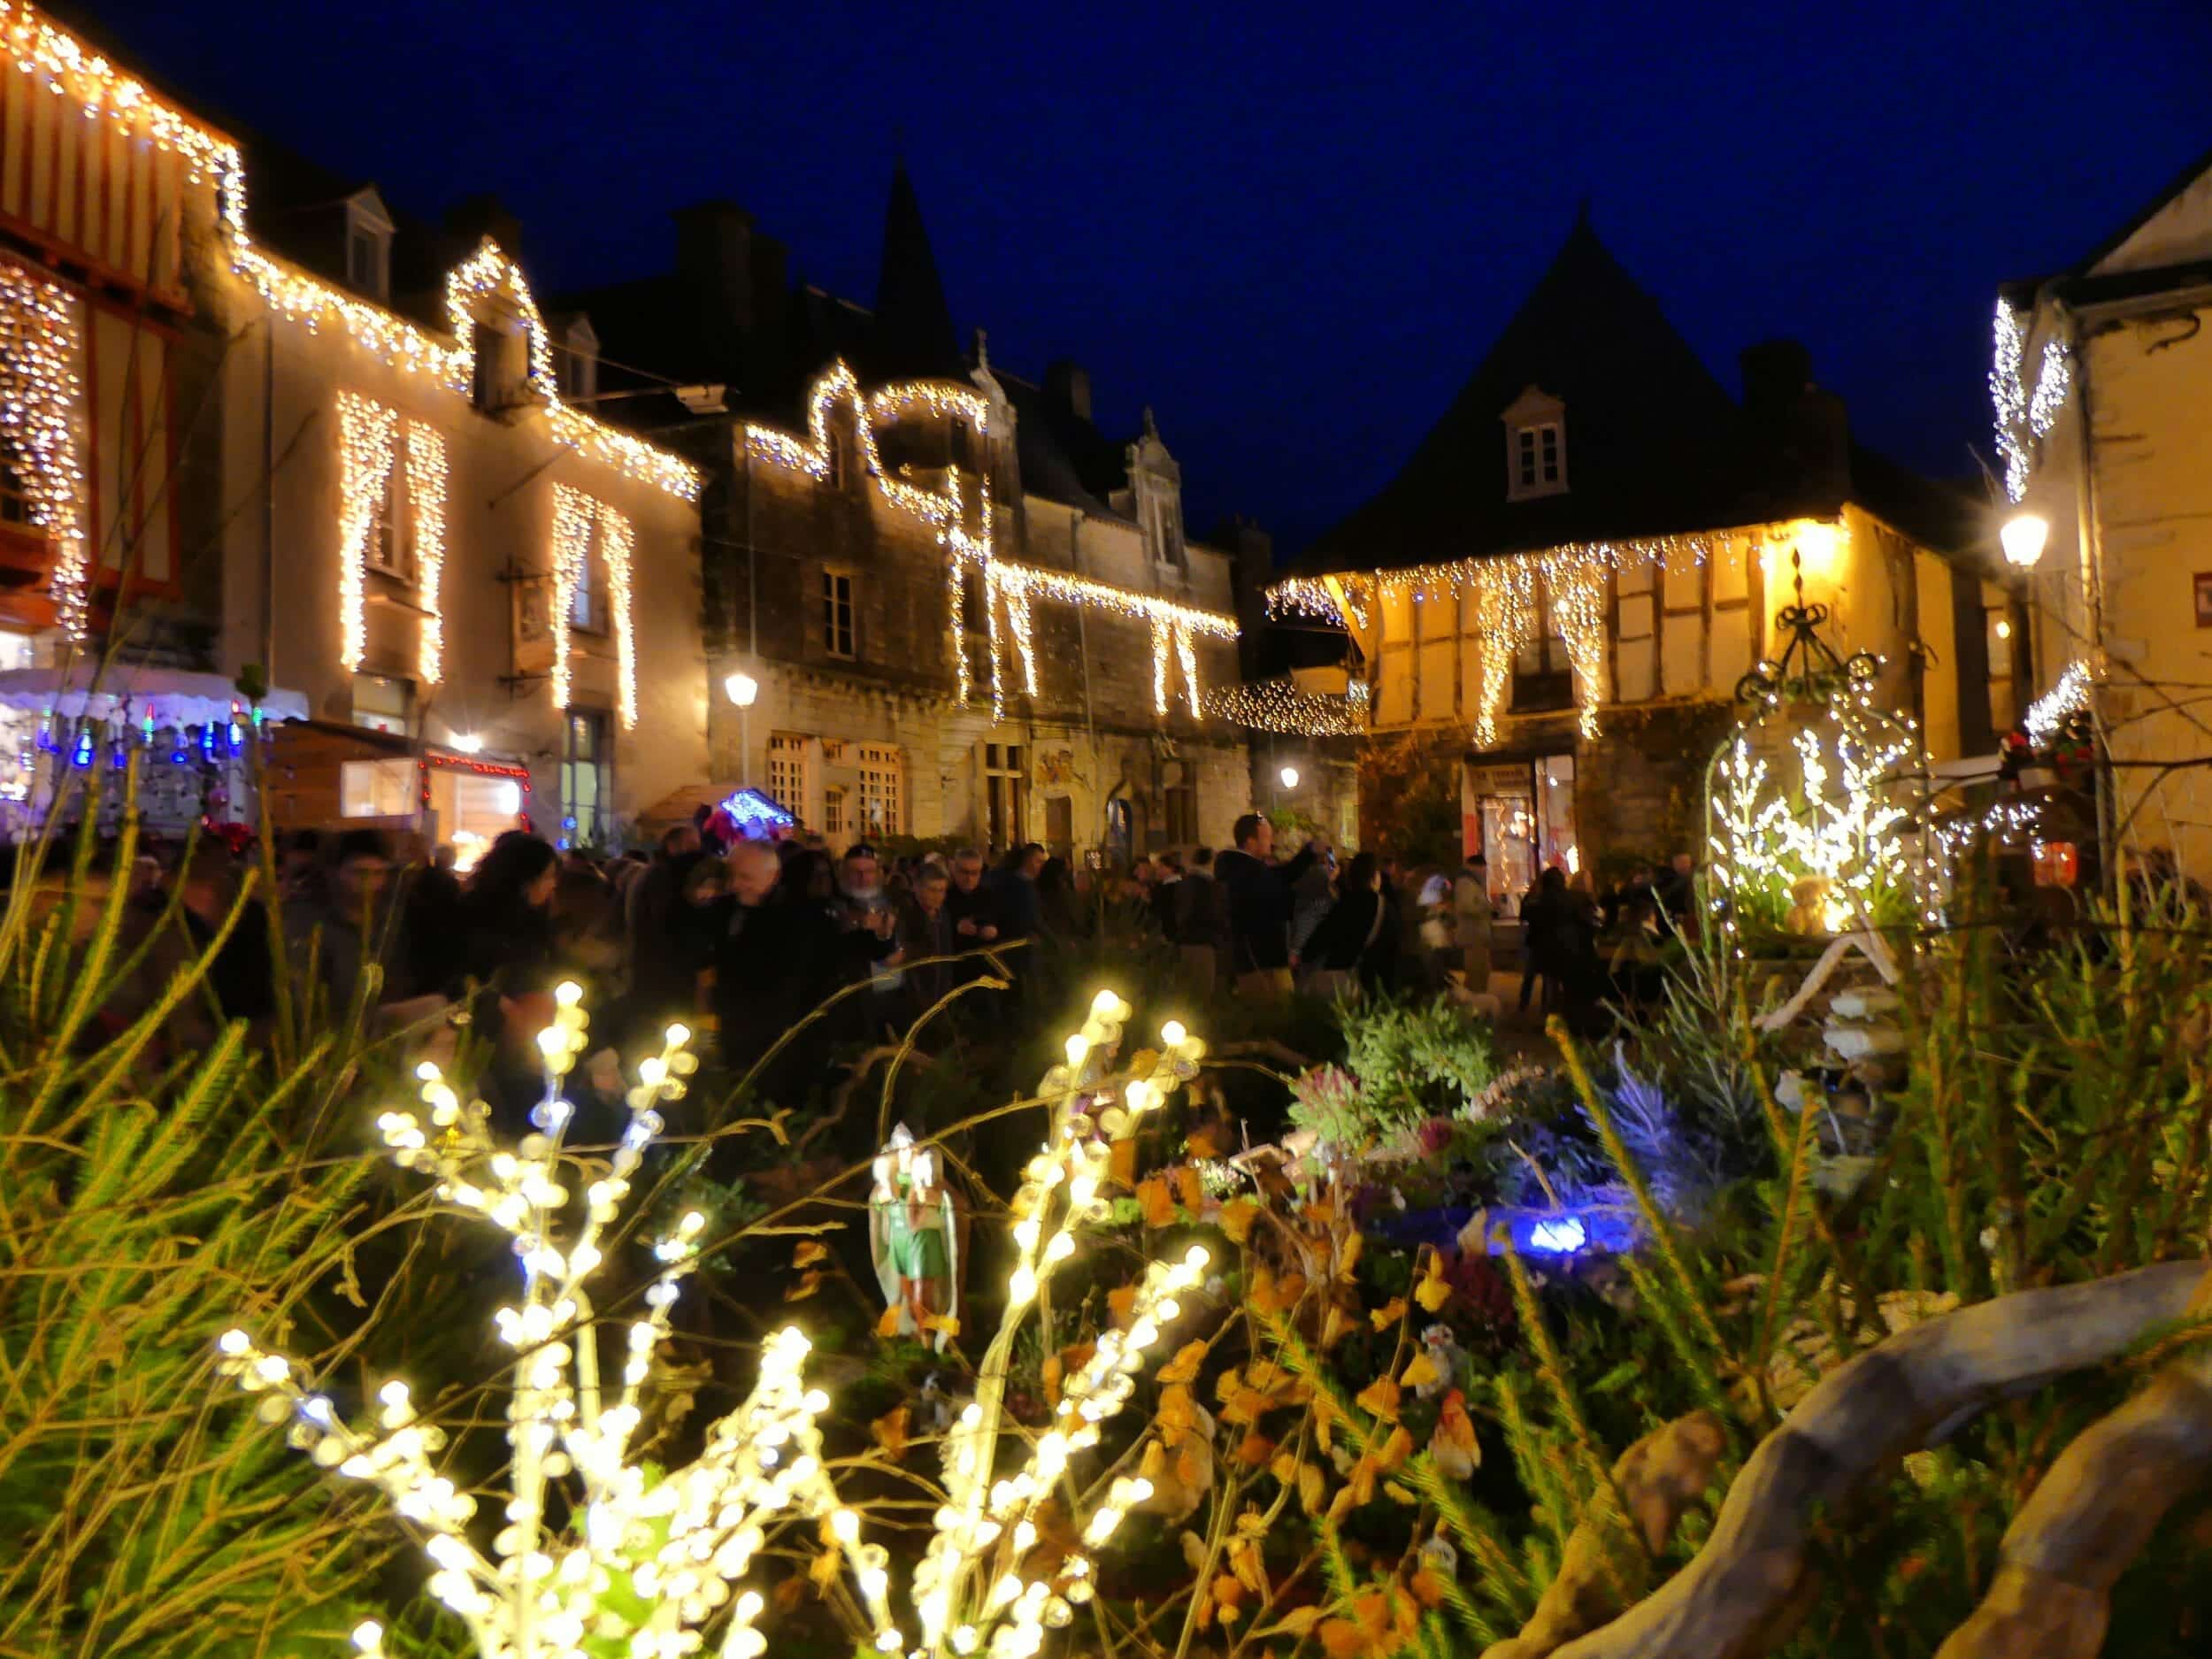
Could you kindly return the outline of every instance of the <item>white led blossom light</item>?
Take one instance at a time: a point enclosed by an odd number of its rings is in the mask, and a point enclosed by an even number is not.
[[[2054,426],[2070,394],[2072,375],[2071,354],[2063,342],[2055,338],[2045,342],[2032,394],[2026,388],[2022,373],[2028,328],[2008,301],[1998,300],[1993,324],[1993,365],[1990,379],[1996,443],[2005,463],[2004,483],[2008,500],[2016,504],[2025,498],[2039,442]]]
[[[1035,1560],[1041,1507],[1133,1395],[1144,1351],[1160,1341],[1210,1264],[1202,1248],[1147,1266],[1121,1330],[1107,1330],[1064,1384],[1052,1423],[1010,1471],[998,1470],[1006,1371],[1020,1325],[1081,1230],[1110,1220],[1112,1148],[1197,1072],[1205,1045],[1171,1020],[1146,1074],[1119,1078],[1110,1070],[1131,1008],[1111,991],[1100,993],[1041,1091],[1055,1102],[1048,1144],[1030,1160],[1014,1204],[1017,1249],[1006,1318],[979,1370],[977,1394],[946,1439],[946,1496],[910,1586],[922,1641],[911,1650],[888,1613],[888,1555],[839,1498],[826,1471],[818,1422],[832,1402],[803,1377],[807,1339],[787,1328],[764,1344],[757,1383],[742,1406],[711,1426],[695,1463],[656,1478],[630,1456],[652,1356],[667,1335],[679,1284],[695,1267],[705,1220],[688,1213],[652,1249],[660,1268],[627,1330],[618,1390],[603,1363],[588,1285],[644,1154],[696,1064],[677,1025],[626,1095],[630,1117],[607,1168],[583,1187],[583,1223],[564,1245],[556,1225],[578,1198],[563,1167],[562,1135],[572,1112],[561,1087],[588,1047],[580,987],[559,986],[553,1021],[538,1038],[548,1079],[528,1136],[512,1149],[494,1143],[484,1102],[465,1104],[432,1062],[417,1067],[419,1110],[383,1112],[375,1125],[400,1166],[429,1175],[442,1202],[488,1219],[512,1237],[522,1271],[522,1298],[493,1316],[500,1340],[515,1353],[507,1415],[513,1481],[488,1555],[471,1540],[476,1502],[436,1470],[444,1432],[419,1417],[404,1383],[386,1382],[365,1428],[348,1426],[298,1363],[233,1329],[217,1341],[217,1363],[319,1466],[380,1487],[430,1558],[429,1591],[464,1621],[480,1659],[585,1659],[606,1650],[647,1659],[698,1655],[711,1628],[722,1659],[761,1659],[770,1641],[757,1626],[767,1600],[743,1580],[780,1523],[810,1520],[844,1560],[881,1654],[1030,1655],[1094,1594],[1091,1555],[1153,1491],[1145,1479],[1115,1476],[1057,1564]],[[381,1655],[383,1629],[372,1620],[353,1632],[361,1655]],[[557,1535],[547,1526],[557,1487],[571,1524]]]
[[[530,1135],[511,1150],[493,1142],[483,1102],[465,1106],[433,1063],[418,1067],[420,1111],[386,1111],[376,1126],[399,1164],[430,1175],[443,1202],[485,1217],[512,1236],[523,1278],[520,1303],[495,1310],[497,1334],[514,1352],[507,1417],[513,1483],[488,1557],[470,1538],[476,1502],[436,1471],[444,1432],[418,1417],[404,1383],[385,1383],[368,1429],[347,1425],[296,1363],[234,1329],[218,1341],[219,1367],[243,1389],[267,1396],[262,1410],[320,1466],[380,1487],[431,1558],[430,1593],[461,1618],[482,1659],[587,1659],[610,1634],[642,1659],[698,1654],[703,1631],[719,1624],[723,1655],[759,1655],[767,1645],[754,1625],[764,1602],[741,1583],[772,1525],[795,1515],[824,1522],[840,1544],[886,1651],[897,1644],[882,1588],[884,1550],[865,1544],[823,1470],[818,1420],[829,1401],[803,1380],[807,1339],[787,1328],[764,1344],[757,1381],[743,1405],[711,1426],[697,1460],[657,1479],[630,1456],[652,1356],[667,1334],[679,1285],[694,1269],[705,1217],[689,1212],[652,1249],[660,1269],[644,1293],[645,1312],[627,1325],[618,1378],[603,1369],[603,1332],[618,1327],[595,1321],[588,1286],[648,1145],[664,1126],[659,1107],[681,1097],[695,1063],[679,1025],[627,1094],[629,1119],[607,1167],[584,1188],[582,1225],[564,1248],[555,1225],[577,1196],[563,1179],[561,1135],[572,1114],[560,1087],[587,1046],[579,987],[558,987],[555,1019],[538,1040],[548,1078]],[[548,1532],[549,1497],[559,1486],[572,1522],[565,1535]],[[371,1622],[353,1633],[359,1652],[380,1654],[383,1632]]]

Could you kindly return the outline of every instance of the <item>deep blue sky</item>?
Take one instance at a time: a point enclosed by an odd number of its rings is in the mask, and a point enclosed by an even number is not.
[[[959,328],[988,327],[995,360],[1030,376],[1063,353],[1090,368],[1102,419],[1129,428],[1147,402],[1183,462],[1194,525],[1242,510],[1294,549],[1388,480],[1465,378],[1591,196],[1596,229],[1732,389],[1740,346],[1780,333],[1807,341],[1820,380],[1847,397],[1858,434],[1924,470],[1964,475],[1987,443],[1984,382],[1993,284],[2075,260],[2212,144],[2212,4],[2204,0],[1861,0],[1846,6],[1632,0],[1356,5],[979,4],[396,0],[327,6],[293,0],[91,0],[86,9],[150,73],[429,215],[469,190],[495,190],[525,222],[525,263],[541,293],[647,272],[671,256],[670,208],[710,195],[738,200],[811,280],[866,302],[872,295],[887,175],[903,143]]]

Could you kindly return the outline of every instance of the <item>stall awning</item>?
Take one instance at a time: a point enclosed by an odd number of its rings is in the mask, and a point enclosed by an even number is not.
[[[199,726],[228,721],[246,702],[234,685],[221,674],[143,665],[110,664],[104,672],[99,664],[81,661],[66,668],[32,668],[0,671],[0,706],[22,711],[135,723],[150,717],[158,726]],[[310,708],[303,694],[279,689],[268,692],[258,703],[265,720],[307,720]]]

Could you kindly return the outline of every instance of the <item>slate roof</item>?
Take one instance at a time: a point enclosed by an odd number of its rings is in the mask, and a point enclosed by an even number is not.
[[[1939,551],[1955,550],[1985,533],[1972,499],[1913,474],[1860,445],[1849,445],[1847,462],[1805,469],[1802,427],[1750,417],[1595,234],[1586,211],[1577,220],[1555,259],[1445,412],[1390,484],[1318,539],[1291,566],[1295,572],[1374,568],[1541,549],[1571,541],[1666,535],[1837,511],[1846,496]],[[1566,492],[1522,502],[1509,499],[1503,413],[1531,387],[1563,402]],[[1828,398],[1839,429],[1841,407]]]

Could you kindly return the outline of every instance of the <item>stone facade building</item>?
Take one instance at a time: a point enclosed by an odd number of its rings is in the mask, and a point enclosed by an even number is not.
[[[2011,496],[2025,518],[2022,679],[2041,695],[2030,732],[2045,735],[2070,704],[2092,710],[2108,759],[2099,806],[2103,836],[2130,856],[2157,863],[2169,854],[2185,874],[2212,885],[2212,753],[2200,705],[2212,654],[2212,430],[2206,413],[2212,355],[2212,155],[2200,158],[2108,239],[2065,271],[2003,288],[1996,325],[1997,433]]]
[[[1864,649],[1884,658],[1877,698],[1923,723],[1937,761],[1992,748],[1985,646],[2004,600],[1969,551],[1982,534],[1975,506],[1852,443],[1841,402],[1815,385],[1802,348],[1777,342],[1745,352],[1743,401],[1724,390],[1583,219],[1455,402],[1389,486],[1320,540],[1271,594],[1279,610],[1341,620],[1365,685],[1371,744],[1414,745],[1459,801],[1463,851],[1483,851],[1500,895],[1518,895],[1543,865],[1592,870],[1697,849],[1705,764],[1727,721],[1737,681],[1778,647],[1772,621],[1801,569],[1807,599],[1830,607],[1825,635],[1839,653]]]
[[[200,815],[249,817],[234,754],[259,722],[275,723],[265,770],[278,824],[371,821],[417,826],[469,852],[526,818],[549,836],[609,842],[641,807],[705,772],[705,660],[700,629],[698,472],[688,463],[578,408],[562,373],[584,338],[539,311],[496,209],[480,202],[436,228],[396,216],[365,181],[337,179],[273,147],[242,142],[145,88],[40,14],[19,7],[0,91],[31,123],[8,119],[0,234],[52,260],[62,235],[82,243],[54,276],[0,264],[0,378],[39,381],[43,437],[7,455],[7,552],[31,580],[7,614],[24,632],[0,701],[68,723],[69,743],[143,743],[160,826],[173,829]],[[121,334],[102,320],[120,298],[136,308]]]
[[[713,787],[761,786],[837,845],[895,837],[971,841],[998,851],[1033,839],[1064,855],[1130,856],[1226,840],[1233,818],[1251,805],[1250,754],[1242,730],[1209,712],[1208,695],[1238,681],[1238,573],[1265,571],[1267,542],[1247,528],[1223,547],[1193,541],[1183,524],[1180,466],[1148,413],[1138,434],[1113,440],[1094,420],[1087,375],[1066,362],[1028,381],[992,363],[979,330],[970,352],[959,348],[910,178],[895,176],[875,303],[865,308],[786,280],[787,252],[727,203],[680,213],[675,270],[644,281],[572,296],[564,306],[588,314],[609,365],[604,385],[635,394],[625,413],[649,430],[656,416],[709,475],[703,520],[712,680],[751,689],[749,707],[718,696],[710,724]],[[616,362],[687,387],[690,403],[725,400],[732,413],[702,421],[645,377],[618,378]]]

